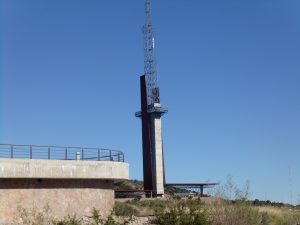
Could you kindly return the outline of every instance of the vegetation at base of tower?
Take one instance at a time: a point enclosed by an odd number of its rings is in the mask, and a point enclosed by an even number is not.
[[[155,200],[133,201],[122,203],[117,203],[117,209],[126,205],[136,210],[132,211],[131,208],[129,213],[124,210],[119,211],[119,216],[115,215],[116,209],[109,217],[102,217],[96,209],[88,216],[84,218],[78,218],[75,216],[67,216],[61,220],[55,220],[49,216],[50,209],[46,208],[41,211],[35,209],[27,211],[21,208],[16,224],[23,225],[125,225],[136,224],[179,225],[295,225],[300,224],[300,213],[299,209],[292,209],[285,207],[261,206],[254,206],[250,201],[238,201],[234,202],[226,200],[220,200],[210,203],[206,203],[196,199],[192,200]],[[137,223],[140,217],[148,218],[146,223]]]
[[[27,211],[24,209],[20,208],[16,224],[23,225],[125,225],[136,224],[179,225],[295,225],[300,224],[300,212],[298,208],[293,209],[286,207],[262,206],[255,206],[249,201],[230,201],[221,199],[217,201],[209,203],[202,202],[197,199],[189,200],[171,200],[154,200],[132,201],[121,203],[117,203],[113,213],[107,217],[102,217],[99,212],[95,210],[88,216],[84,218],[79,218],[75,216],[67,216],[61,220],[55,220],[50,215],[51,210],[46,207],[40,211],[34,209]],[[134,223],[141,218],[147,218],[148,223]]]
[[[115,219],[113,213],[107,217],[102,217],[100,213],[95,208],[91,213],[91,215],[84,218],[79,218],[74,215],[73,216],[67,215],[64,219],[58,220],[50,216],[51,209],[46,205],[42,210],[38,210],[34,208],[30,210],[27,210],[21,207],[18,207],[18,214],[15,219],[16,222],[12,224],[25,225],[128,225],[133,219],[132,217],[128,218],[122,218],[119,222]]]
[[[205,208],[200,205],[198,201],[187,200],[189,201],[180,201],[169,208],[165,210],[159,210],[155,212],[155,217],[151,220],[151,224],[166,225],[171,225],[169,224],[178,225],[208,225],[212,224],[209,221],[209,220],[205,211]]]
[[[120,216],[132,218],[133,216],[137,214],[137,210],[132,206],[128,204],[122,204],[118,202],[116,202],[114,207],[113,212],[116,216]]]
[[[41,210],[33,209],[28,211],[19,207],[19,213],[16,224],[23,225],[126,225],[152,224],[163,225],[258,225],[295,225],[300,224],[300,206],[293,206],[286,204],[255,200],[253,201],[248,200],[249,196],[249,184],[246,184],[243,188],[239,188],[234,184],[233,179],[229,177],[224,185],[217,187],[211,194],[217,197],[211,198],[177,199],[169,196],[164,199],[132,199],[125,202],[116,202],[112,214],[107,217],[102,217],[98,211],[94,209],[87,217],[81,218],[66,215],[65,219],[61,220],[54,220],[51,216],[51,209],[47,205]]]

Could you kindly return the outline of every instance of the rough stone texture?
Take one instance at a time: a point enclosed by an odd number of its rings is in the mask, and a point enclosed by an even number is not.
[[[55,160],[47,160],[25,159],[0,159],[0,178],[37,178],[60,179],[110,179],[117,180],[128,179],[129,175],[129,165],[126,163],[106,161],[95,161]]]
[[[68,214],[73,215],[75,214],[79,217],[91,215],[89,214],[94,208],[100,210],[103,215],[108,214],[113,207],[114,201],[113,181],[109,180],[78,180],[73,179],[69,180],[45,179],[0,179],[0,224],[8,224],[15,218],[18,206],[28,209],[35,208],[39,210],[43,209],[48,204],[51,210],[51,215],[57,218],[62,218]]]

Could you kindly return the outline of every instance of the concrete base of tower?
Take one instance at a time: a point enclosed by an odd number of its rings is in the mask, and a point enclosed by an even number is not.
[[[152,129],[151,127],[152,132],[151,137],[152,135],[152,143],[154,144],[153,153],[153,173],[154,189],[155,191],[157,196],[163,196],[164,194],[164,166],[163,151],[162,132],[161,119],[161,115],[156,113],[152,113],[150,117],[151,123]],[[157,103],[156,107],[161,107]]]

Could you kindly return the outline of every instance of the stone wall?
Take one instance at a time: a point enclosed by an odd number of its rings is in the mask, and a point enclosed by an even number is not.
[[[38,211],[49,205],[51,215],[59,219],[68,215],[75,215],[79,217],[88,216],[94,208],[101,211],[102,214],[106,215],[110,213],[114,203],[113,180],[79,179],[66,179],[62,180],[58,179],[0,179],[0,224],[6,224],[12,222],[16,216],[17,207],[20,206],[26,209],[36,208]]]

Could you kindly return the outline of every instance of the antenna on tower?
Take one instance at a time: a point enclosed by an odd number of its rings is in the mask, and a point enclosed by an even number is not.
[[[159,90],[157,80],[157,76],[156,61],[154,51],[155,46],[154,29],[152,24],[151,15],[151,0],[146,0],[145,3],[145,25],[143,26],[144,44],[144,72],[146,77],[147,89],[147,100],[148,106],[152,106],[156,103],[160,103],[159,92]]]

